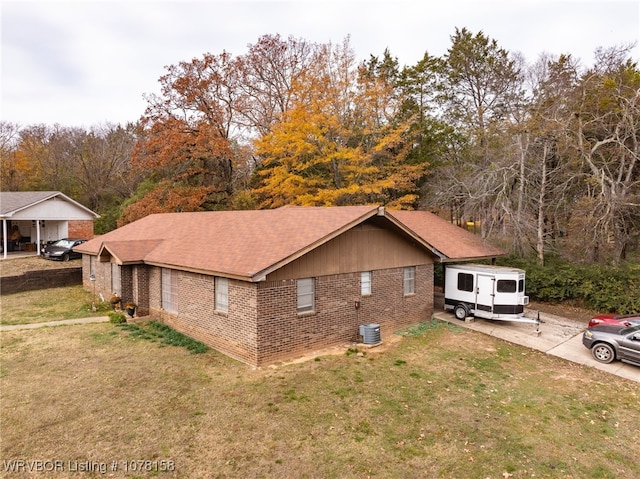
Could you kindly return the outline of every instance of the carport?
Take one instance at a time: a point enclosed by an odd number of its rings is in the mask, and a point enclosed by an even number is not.
[[[39,255],[41,245],[67,237],[74,237],[90,239],[93,237],[93,222],[99,215],[59,191],[37,191],[35,192],[0,192],[0,201],[1,239],[2,257],[6,260],[8,252],[21,251],[32,251]]]

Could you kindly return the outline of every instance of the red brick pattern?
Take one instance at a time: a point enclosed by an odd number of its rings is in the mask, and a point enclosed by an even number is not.
[[[133,300],[138,306],[138,316],[149,315],[229,356],[254,366],[261,366],[281,360],[294,358],[315,350],[359,340],[359,324],[380,323],[382,341],[397,329],[429,318],[433,312],[433,265],[427,264],[416,267],[416,293],[408,296],[403,295],[403,268],[397,268],[372,271],[371,295],[360,296],[360,272],[325,276],[315,278],[315,312],[297,314],[297,296],[295,280],[254,283],[229,279],[229,310],[226,314],[215,310],[215,284],[213,276],[179,271],[178,314],[169,314],[161,308],[161,268],[141,265],[122,266],[122,296],[124,301]],[[109,299],[111,264],[96,262],[96,289]],[[89,272],[88,255],[83,258],[84,271]],[[87,278],[83,278],[84,287],[89,290],[93,285]],[[359,308],[354,307],[357,300],[360,304]]]
[[[297,356],[314,350],[358,340],[359,324],[380,323],[382,340],[398,328],[429,318],[433,311],[433,265],[418,265],[416,295],[403,296],[403,268],[372,271],[372,295],[360,296],[360,273],[354,273],[315,278],[315,311],[311,313],[296,314],[296,286],[293,280],[268,283],[260,283],[258,291],[259,305],[258,333],[259,365]],[[354,306],[357,300],[360,304],[359,310]]]
[[[68,220],[68,237],[73,238],[81,238],[89,240],[94,237],[94,224],[92,220]]]

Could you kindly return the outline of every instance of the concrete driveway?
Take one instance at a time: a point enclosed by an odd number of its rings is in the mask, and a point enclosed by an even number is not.
[[[581,324],[576,321],[544,313],[540,313],[539,335],[536,331],[539,327],[534,324],[469,318],[465,321],[457,320],[452,313],[437,311],[433,316],[438,320],[477,331],[512,343],[521,345],[578,363],[602,370],[633,381],[640,382],[640,367],[631,365],[616,361],[610,364],[602,364],[593,359],[589,350],[582,345],[582,334],[586,328],[586,324]],[[537,317],[538,311],[528,310],[524,314],[532,319]]]

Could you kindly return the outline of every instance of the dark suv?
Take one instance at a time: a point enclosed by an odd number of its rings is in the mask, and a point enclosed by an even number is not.
[[[610,363],[616,359],[621,361],[640,366],[640,325],[628,327],[617,325],[600,325],[588,329],[584,332],[582,341],[585,347],[591,350],[592,357],[601,363]]]

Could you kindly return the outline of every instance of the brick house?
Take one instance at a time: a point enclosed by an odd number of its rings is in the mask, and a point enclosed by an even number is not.
[[[64,238],[74,238],[91,239],[94,235],[94,221],[99,215],[59,191],[38,191],[10,192],[2,191],[0,195],[0,213],[2,238],[0,245],[5,259],[8,253],[16,251],[32,251],[40,253],[38,245]],[[13,240],[12,234],[17,229],[19,240]]]
[[[138,315],[154,317],[230,356],[254,366],[260,366],[349,341],[357,341],[361,324],[379,324],[382,338],[400,327],[430,318],[433,311],[434,262],[490,258],[505,254],[502,250],[487,245],[478,237],[430,213],[422,211],[390,211],[374,206],[318,207],[288,207],[271,210],[173,213],[151,215],[87,242],[76,249],[83,253],[83,286],[107,297],[115,290],[126,301],[134,301],[138,307]]]

